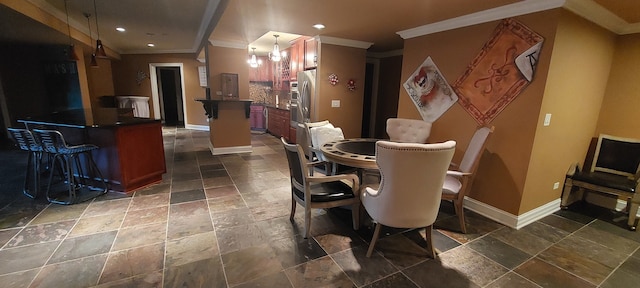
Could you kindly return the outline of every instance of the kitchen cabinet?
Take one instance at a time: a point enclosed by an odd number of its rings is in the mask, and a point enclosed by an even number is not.
[[[289,112],[288,110],[279,109],[274,107],[268,107],[268,120],[267,129],[269,133],[277,137],[284,137],[287,141],[291,143],[295,140],[295,129],[293,135],[293,140],[292,142],[291,134]]]
[[[304,41],[304,70],[312,69],[316,68],[318,59],[318,50],[317,41],[313,38],[309,38]]]
[[[290,81],[297,81],[297,72],[304,71],[304,41],[309,37],[301,36],[291,43],[290,54],[291,55],[290,62]]]
[[[249,81],[256,82],[266,82],[273,81],[273,70],[271,66],[272,61],[267,61],[266,57],[259,56],[258,59],[262,61],[262,64],[255,68],[249,67]]]

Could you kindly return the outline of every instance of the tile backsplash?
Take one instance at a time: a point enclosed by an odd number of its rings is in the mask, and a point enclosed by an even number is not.
[[[285,90],[274,90],[269,82],[249,82],[249,92],[250,98],[254,104],[263,103],[269,105],[275,105],[275,101],[276,95],[278,95],[279,103],[286,103],[290,98],[289,91]]]

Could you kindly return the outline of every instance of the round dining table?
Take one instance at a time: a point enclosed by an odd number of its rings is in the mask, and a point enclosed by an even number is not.
[[[320,149],[325,157],[328,161],[348,166],[365,169],[378,169],[375,156],[376,142],[381,139],[363,138],[353,138],[333,141],[325,143]]]

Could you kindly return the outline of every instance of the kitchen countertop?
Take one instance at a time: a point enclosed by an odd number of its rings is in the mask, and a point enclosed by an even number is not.
[[[158,120],[147,118],[137,118],[127,114],[121,114],[124,109],[116,108],[101,108],[96,110],[86,109],[76,109],[57,112],[48,115],[34,116],[27,117],[17,121],[20,122],[34,124],[40,124],[58,126],[63,126],[77,128],[99,127],[97,128],[132,125],[157,122]]]

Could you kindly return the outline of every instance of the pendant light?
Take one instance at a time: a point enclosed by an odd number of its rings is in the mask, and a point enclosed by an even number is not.
[[[257,68],[258,66],[262,64],[262,61],[258,59],[255,53],[255,47],[250,48],[252,49],[253,53],[248,61],[249,65],[253,68]]]
[[[98,16],[96,2],[97,1],[93,0],[94,8],[94,13],[96,17],[96,23],[97,37],[96,44],[95,57],[102,58],[108,58],[106,54],[105,50],[101,41],[99,31]]]
[[[274,35],[275,39],[275,43],[273,49],[272,53],[271,51],[269,56],[271,60],[271,61],[276,62],[280,61],[281,57],[279,46],[277,41],[279,36],[280,35],[276,34]]]
[[[92,39],[92,33],[90,25],[90,19],[89,19],[91,15],[88,13],[83,13],[83,14],[87,19],[89,31],[90,40],[90,44],[93,40]],[[94,68],[98,68],[99,67],[97,63],[96,56],[97,55],[93,54],[92,53],[91,58],[90,66]],[[92,45],[91,44],[91,49],[93,49]]]
[[[67,4],[67,0],[64,0],[64,4],[65,8],[66,16],[68,30],[69,44],[68,51],[69,49],[68,56],[69,60],[76,61],[80,60],[75,51],[73,41],[71,35],[69,20],[69,16]]]

